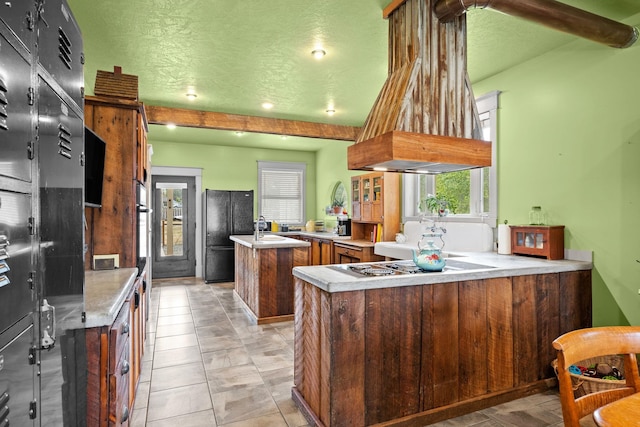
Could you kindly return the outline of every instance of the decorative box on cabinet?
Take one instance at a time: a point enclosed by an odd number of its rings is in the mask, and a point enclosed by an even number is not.
[[[564,225],[551,226],[533,225],[529,226],[523,225],[521,226],[511,226],[511,243],[512,253],[525,255],[538,256],[553,260],[564,259]]]

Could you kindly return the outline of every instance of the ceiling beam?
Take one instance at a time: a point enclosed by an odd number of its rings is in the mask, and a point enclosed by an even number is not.
[[[392,0],[383,10],[383,17],[384,19],[388,19],[392,12],[394,11],[407,1],[405,0]]]
[[[355,141],[360,129],[359,127],[318,123],[301,121],[231,114],[198,110],[145,105],[146,114],[149,124],[157,124],[162,125],[173,124],[177,126],[210,129],[249,132],[304,137],[350,141]]]

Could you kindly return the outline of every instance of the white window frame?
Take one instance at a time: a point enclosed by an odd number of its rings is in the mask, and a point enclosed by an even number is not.
[[[282,162],[258,161],[258,209],[259,215],[263,215],[263,209],[262,209],[264,197],[262,193],[263,173],[267,171],[271,172],[288,171],[292,171],[301,172],[301,209],[301,217],[302,219],[300,223],[287,223],[290,225],[299,225],[303,224],[306,217],[306,163],[296,162]],[[273,220],[279,221],[277,218],[266,218],[268,221]]]
[[[490,139],[492,147],[492,160],[489,169],[489,208],[487,212],[480,213],[482,198],[482,168],[470,170],[470,214],[453,214],[437,219],[441,222],[463,222],[486,223],[495,228],[497,224],[498,193],[497,188],[497,155],[498,151],[497,128],[497,119],[499,104],[499,97],[500,91],[493,91],[476,99],[477,106],[479,115],[489,114],[490,128]],[[420,220],[420,214],[418,210],[419,196],[419,174],[403,174],[402,221]],[[426,186],[430,189],[429,193],[435,194],[435,175],[428,175]]]

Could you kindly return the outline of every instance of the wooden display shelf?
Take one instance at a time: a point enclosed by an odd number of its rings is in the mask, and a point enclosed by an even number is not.
[[[516,226],[511,226],[511,246],[513,254],[518,254],[543,257],[547,259],[554,260],[564,259],[564,225],[545,226],[543,225],[520,225]]]

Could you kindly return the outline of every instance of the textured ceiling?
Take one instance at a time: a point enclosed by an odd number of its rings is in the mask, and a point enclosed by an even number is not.
[[[387,22],[382,17],[382,10],[391,0],[134,0],[68,0],[83,34],[86,61],[85,70],[86,94],[92,94],[97,70],[113,70],[114,65],[121,66],[124,73],[139,75],[139,98],[146,104],[335,124],[361,126],[370,110],[387,75]],[[489,10],[473,10],[468,13],[468,68],[472,81],[478,81],[575,39],[571,36]],[[316,150],[327,141],[298,138],[245,134],[239,137],[232,132],[192,129],[169,130],[162,126],[150,126],[150,140],[308,150]],[[618,21],[640,12],[640,0],[565,0],[569,4]],[[322,60],[315,60],[310,53],[318,45],[328,52]],[[195,101],[188,101],[185,95],[192,88],[198,95]],[[260,106],[265,101],[273,103],[274,109],[267,111]],[[325,112],[332,105],[337,113],[329,118]]]

